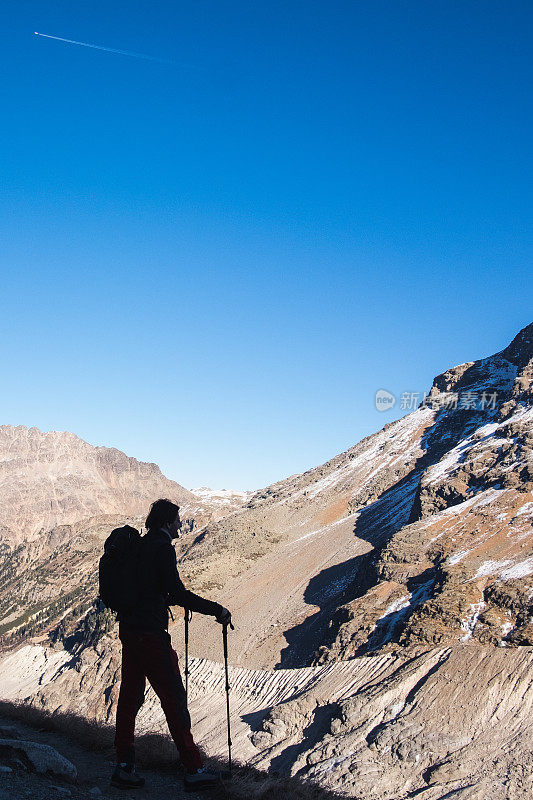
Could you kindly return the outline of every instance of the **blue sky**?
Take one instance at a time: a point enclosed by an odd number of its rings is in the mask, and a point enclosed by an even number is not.
[[[286,2],[26,2],[8,3],[1,20],[0,233],[2,241],[1,348],[4,371],[0,422],[74,432],[91,443],[118,447],[137,458],[158,463],[166,474],[186,486],[257,488],[325,461],[406,412],[374,410],[375,390],[427,392],[435,375],[453,365],[501,350],[532,318],[531,150],[532,6],[527,2],[445,0]],[[111,54],[34,36],[34,31],[168,59],[169,64]]]

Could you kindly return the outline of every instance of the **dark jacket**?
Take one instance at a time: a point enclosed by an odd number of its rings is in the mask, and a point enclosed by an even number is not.
[[[223,607],[217,603],[204,599],[184,588],[178,572],[176,554],[168,534],[163,530],[158,530],[150,530],[141,538],[139,564],[139,601],[136,609],[117,615],[121,626],[147,632],[167,629],[169,620],[168,605],[179,605],[192,611],[219,617]]]

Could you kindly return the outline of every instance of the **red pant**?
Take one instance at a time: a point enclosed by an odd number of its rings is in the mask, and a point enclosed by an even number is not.
[[[122,670],[120,691],[117,707],[115,745],[118,761],[131,763],[135,761],[134,740],[135,718],[144,700],[144,695],[147,678],[160,700],[171,735],[176,745],[182,762],[188,771],[194,771],[203,766],[202,758],[191,734],[191,721],[187,706],[185,691],[179,670],[177,654],[172,648],[170,635],[165,631],[150,633],[144,633],[120,626],[119,634],[122,645]]]

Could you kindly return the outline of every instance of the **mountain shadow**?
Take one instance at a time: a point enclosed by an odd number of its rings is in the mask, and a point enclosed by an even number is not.
[[[355,503],[348,511],[360,513],[353,528],[354,538],[368,542],[374,548],[369,552],[323,570],[311,579],[304,593],[304,602],[320,608],[300,623],[283,632],[287,643],[275,668],[292,668],[309,666],[313,663],[318,647],[331,645],[343,620],[342,610],[337,613],[334,624],[331,617],[342,606],[362,596],[380,581],[376,566],[381,553],[400,529],[420,518],[420,480],[425,471],[476,429],[488,421],[486,411],[439,409],[433,423],[421,437],[420,446],[423,451],[413,464],[409,472],[386,489],[372,502],[360,509]],[[411,607],[379,624],[373,634],[372,643],[357,651],[357,655],[380,646],[395,637],[400,623],[404,623],[416,607],[415,602]],[[409,589],[415,597],[429,597],[434,577],[426,575],[423,582],[412,581]]]

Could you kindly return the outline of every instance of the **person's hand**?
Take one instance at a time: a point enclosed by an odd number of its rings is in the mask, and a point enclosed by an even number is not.
[[[217,622],[223,625],[229,625],[233,630],[233,626],[231,620],[231,615],[230,611],[226,608],[222,608],[221,612],[216,618]]]

